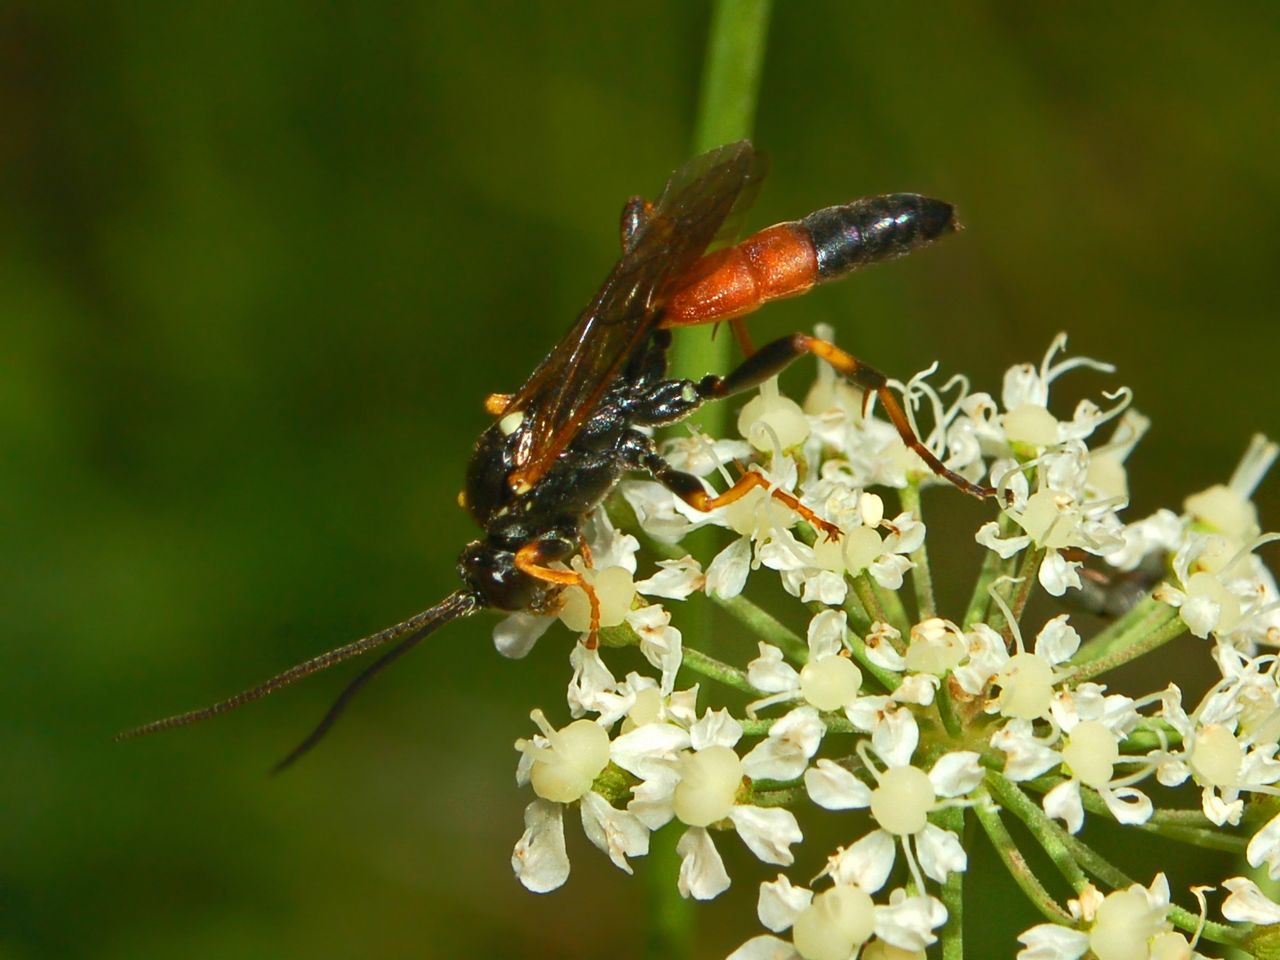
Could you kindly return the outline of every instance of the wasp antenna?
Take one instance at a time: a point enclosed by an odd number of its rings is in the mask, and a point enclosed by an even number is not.
[[[370,635],[324,653],[291,668],[254,687],[206,707],[155,721],[118,733],[114,739],[121,741],[187,725],[219,715],[260,699],[296,681],[393,641],[404,638],[401,645],[406,650],[439,626],[475,612],[481,606],[478,597],[466,591],[457,591],[436,605],[401,622]],[[404,652],[398,647],[392,653]],[[388,663],[393,657],[383,657]]]

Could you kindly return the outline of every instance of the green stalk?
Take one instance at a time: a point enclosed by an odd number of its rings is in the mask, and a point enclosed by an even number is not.
[[[976,623],[985,621],[990,603],[989,586],[1005,572],[1010,561],[1006,561],[993,551],[987,550],[964,617],[963,625],[967,630]],[[999,520],[999,534],[1001,538],[1009,538],[1015,527],[1015,521],[1006,513],[1001,513]]]
[[[963,889],[964,871],[954,871],[948,875],[941,892],[941,898],[949,916],[941,932],[942,955],[944,960],[964,960],[963,931],[964,927],[963,906]],[[938,825],[963,837],[965,824],[963,808],[954,807],[941,810],[933,816]]]
[[[1186,626],[1173,608],[1168,608],[1168,614],[1160,625],[1145,636],[1137,632],[1122,637],[1111,652],[1087,663],[1075,671],[1070,678],[1072,684],[1077,684],[1093,678],[1140,657],[1181,636],[1188,631]]]
[[[694,134],[695,153],[701,153],[717,145],[749,137],[753,127],[767,35],[770,0],[715,0],[700,88],[698,117]],[[671,835],[660,844],[658,861],[648,870],[651,929],[643,954],[649,960],[687,960],[692,954],[695,929],[691,902],[679,896],[674,878],[680,866],[674,849],[676,832],[670,828],[662,832]],[[675,376],[699,379],[708,372],[727,370],[731,337],[723,336],[714,340],[709,337],[688,339],[676,353]],[[700,624],[686,623],[684,665],[692,670],[710,666],[691,646],[706,646],[710,633],[708,618],[702,616]],[[722,436],[729,417],[725,404],[708,404],[694,420],[694,425],[714,436]],[[723,664],[717,679],[740,681],[747,691],[753,693],[742,672]]]
[[[918,622],[936,616],[936,602],[926,543],[922,542],[920,547],[909,556],[915,566],[911,572],[912,583],[915,595]],[[923,521],[919,481],[911,481],[900,493],[900,501],[902,509],[909,512],[919,521]]]
[[[972,809],[996,852],[1014,880],[1027,898],[1048,920],[1057,923],[1072,924],[1072,918],[1054,899],[1043,886],[1023,856],[1002,822],[997,810],[987,806],[981,801]]]

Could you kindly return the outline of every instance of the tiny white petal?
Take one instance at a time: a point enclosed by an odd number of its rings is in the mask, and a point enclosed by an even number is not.
[[[813,892],[807,888],[793,886],[785,875],[779,874],[775,881],[761,883],[757,909],[758,916],[763,926],[775,933],[783,932],[793,924],[796,917],[812,902]]]
[[[1038,577],[1041,586],[1051,595],[1057,597],[1064,595],[1068,588],[1081,589],[1082,585],[1078,571],[1084,565],[1078,561],[1067,561],[1058,551],[1048,550],[1039,568]]]
[[[817,761],[816,765],[805,772],[804,781],[806,790],[811,800],[818,805],[828,810],[859,809],[869,806],[872,794],[870,788],[856,777],[851,771],[829,759],[824,758]]]
[[[982,526],[975,536],[975,540],[981,545],[991,550],[1003,559],[1010,558],[1031,544],[1031,537],[1026,535],[1003,538],[999,537],[999,524],[995,521],[990,521]]]
[[[909,764],[919,741],[919,730],[913,713],[907,709],[896,709],[887,712],[872,732],[872,745],[879,757],[890,766],[905,766]]]
[[[950,873],[963,872],[967,866],[967,856],[957,836],[952,832],[941,828],[928,822],[923,829],[915,836],[916,846],[920,864],[926,875],[940,883],[944,882]]]
[[[829,862],[829,872],[835,882],[855,885],[871,894],[882,888],[893,868],[896,850],[894,837],[883,830],[876,829],[850,846],[839,851]]]
[[[760,935],[746,942],[729,956],[726,960],[801,960],[800,956],[789,942],[770,935]]]
[[[1089,946],[1089,937],[1087,933],[1057,924],[1040,924],[1019,935],[1017,939],[1025,948],[1017,953],[1017,960],[1077,960],[1085,954]]]
[[[632,789],[632,797],[627,806],[628,812],[633,813],[649,830],[657,830],[669,822],[674,818],[673,800],[673,791],[680,779],[673,769],[664,776],[655,776],[647,779]]]
[[[749,683],[758,690],[767,693],[778,693],[798,691],[800,684],[799,674],[793,667],[784,661],[782,651],[777,647],[760,641],[759,646],[760,655],[749,663],[747,669],[747,678]]]
[[[524,817],[526,829],[512,852],[512,867],[517,877],[526,888],[535,893],[549,892],[563,885],[569,875],[570,867],[565,845],[563,822],[563,805],[539,799],[527,805]]]
[[[701,750],[711,746],[734,747],[742,735],[742,728],[740,723],[732,717],[727,709],[713,711],[708,708],[701,719],[696,722],[690,730],[691,743],[693,750]]]
[[[935,764],[928,775],[935,792],[938,796],[951,798],[966,794],[975,789],[982,780],[984,774],[980,762],[979,754],[969,751],[954,751],[944,755]]]
[[[646,855],[649,848],[649,831],[635,815],[628,812],[615,809],[600,795],[592,791],[584,795],[581,800],[581,816],[585,834],[594,845],[607,854],[615,865],[629,874],[633,871],[625,858]]]
[[[1269,878],[1273,880],[1280,879],[1280,815],[1276,815],[1250,839],[1246,852],[1246,858],[1250,866],[1257,867],[1265,864]]]
[[[810,621],[807,632],[807,640],[811,659],[822,658],[838,654],[844,647],[847,625],[847,616],[844,611],[834,610],[824,610],[813,617]]]
[[[676,759],[678,752],[689,748],[690,740],[688,732],[674,724],[660,722],[641,725],[613,739],[609,753],[613,762],[623,769],[646,780],[655,775],[656,768],[670,766]]]
[[[1079,647],[1081,640],[1077,631],[1069,624],[1067,615],[1063,614],[1049,620],[1042,629],[1037,637],[1034,650],[1037,655],[1056,665],[1065,661],[1075,654]]]
[[[730,599],[739,595],[744,587],[750,570],[751,556],[751,541],[746,537],[739,537],[722,550],[712,561],[706,572],[706,592],[719,599]]]
[[[1100,793],[1109,811],[1118,823],[1129,825],[1145,823],[1150,820],[1154,812],[1152,802],[1143,792],[1131,787],[1104,788]]]
[[[883,941],[905,951],[923,951],[937,940],[931,931],[947,922],[948,913],[944,905],[932,896],[900,896],[904,891],[895,890],[888,905],[875,907],[875,933]]]
[[[705,584],[705,579],[699,562],[690,556],[686,556],[680,559],[661,560],[657,563],[659,570],[648,579],[636,582],[636,590],[648,596],[682,600],[702,589]]]
[[[798,823],[792,811],[779,807],[767,808],[745,805],[732,807],[729,815],[740,837],[752,852],[763,862],[787,866],[795,861],[789,847],[803,839]]]
[[[1053,818],[1062,820],[1071,834],[1079,832],[1083,825],[1084,813],[1081,798],[1079,781],[1072,779],[1057,785],[1044,796],[1042,803],[1046,814]]]
[[[1223,886],[1231,892],[1221,907],[1222,916],[1231,921],[1271,925],[1280,923],[1280,905],[1268,898],[1254,882],[1244,877],[1235,877],[1224,881]]]
[[[816,752],[826,731],[826,727],[812,706],[797,707],[771,725],[767,737],[743,758],[743,772],[753,780],[768,779],[784,781],[796,779],[804,772],[809,760]]]
[[[713,899],[728,888],[731,882],[720,856],[707,829],[700,827],[695,827],[687,830],[677,844],[677,852],[682,858],[678,879],[678,887],[682,896],[699,900]]]
[[[494,627],[493,637],[495,646],[499,653],[505,657],[516,659],[522,658],[527,655],[537,641],[558,618],[554,616],[545,616],[522,612],[517,612],[505,618]]]

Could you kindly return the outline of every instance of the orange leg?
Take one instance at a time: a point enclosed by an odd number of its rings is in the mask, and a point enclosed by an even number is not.
[[[745,357],[749,357],[755,353],[755,348],[746,325],[746,322],[739,317],[735,317],[728,321],[732,332],[742,351]]]
[[[515,566],[522,572],[541,581],[566,586],[576,586],[581,588],[587,596],[590,607],[590,628],[586,644],[588,648],[593,649],[598,645],[598,636],[600,628],[600,608],[598,596],[590,583],[577,571],[552,568],[545,565],[546,559],[545,551],[547,546],[544,542],[536,541],[520,546],[515,555]]]
[[[775,376],[800,356],[811,354],[825,361],[856,386],[875,394],[905,445],[919,455],[931,471],[965,492],[980,498],[994,497],[996,492],[994,488],[976,484],[947,467],[935,455],[916,435],[905,413],[893,392],[889,389],[885,375],[832,343],[804,334],[795,334],[769,343],[757,351],[725,377],[709,376],[698,385],[699,394],[705,399],[720,399],[748,390]]]
[[[692,475],[676,469],[655,454],[646,465],[657,481],[666,487],[696,510],[707,512],[738,500],[754,488],[765,488],[773,498],[797,513],[829,541],[837,541],[841,535],[840,527],[825,520],[803,505],[792,494],[776,488],[770,489],[771,484],[767,477],[757,471],[749,471],[740,476],[730,488],[718,495],[708,494],[700,480]]]

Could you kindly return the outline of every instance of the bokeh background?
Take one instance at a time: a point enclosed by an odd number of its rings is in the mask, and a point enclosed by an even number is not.
[[[7,958],[639,957],[645,937],[644,878],[628,879],[572,835],[573,877],[558,894],[537,898],[517,886],[507,865],[528,796],[514,788],[515,741],[536,704],[562,721],[567,636],[548,636],[527,662],[504,662],[489,644],[490,617],[455,625],[378,682],[319,751],[285,777],[264,775],[350,676],[326,675],[216,723],[123,746],[109,742],[115,730],[211,700],[423,607],[454,588],[454,556],[473,531],[454,501],[488,392],[515,388],[586,300],[616,255],[618,207],[630,193],[653,193],[688,154],[709,13],[702,3],[317,4],[296,2],[10,3],[0,9],[0,630],[0,956]],[[1280,433],[1275,315],[1280,298],[1280,165],[1276,164],[1280,21],[1275,5],[1030,5],[1013,1],[959,4],[794,3],[774,11],[755,139],[773,158],[755,227],[870,192],[914,189],[954,200],[970,229],[942,247],[769,310],[752,325],[759,339],[832,321],[846,345],[900,376],[938,359],[992,390],[1010,362],[1038,359],[1056,330],[1069,330],[1072,350],[1115,362],[1155,425],[1131,463],[1135,517],[1227,477],[1254,429]],[[734,853],[735,892],[700,911],[698,957],[715,957],[754,931],[754,884],[770,872]],[[1008,898],[975,891],[970,915],[1017,927],[1033,920]],[[1273,476],[1257,496],[1265,526],[1280,526],[1280,482]],[[1079,388],[1094,393],[1114,380],[1083,373]]]

